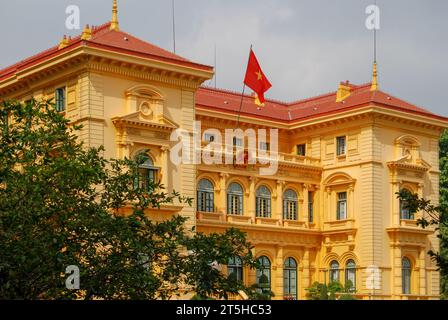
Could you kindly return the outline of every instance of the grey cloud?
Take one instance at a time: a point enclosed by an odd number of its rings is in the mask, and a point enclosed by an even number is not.
[[[249,44],[253,44],[263,68],[273,85],[268,97],[289,101],[316,95],[337,89],[338,81],[349,80],[354,83],[370,82],[372,58],[372,33],[364,29],[365,9],[374,0],[176,0],[177,14],[177,43],[178,53],[192,60],[213,65],[214,44],[218,49],[218,86],[237,91],[241,90]],[[446,62],[448,25],[445,16],[448,11],[448,2],[441,0],[377,0],[381,10],[381,29],[378,35],[380,86],[385,91],[442,115],[448,115],[445,104],[448,99],[446,80],[448,73],[448,66]],[[0,67],[4,67],[37,52],[56,44],[64,34],[72,35],[79,32],[70,32],[64,27],[66,5],[73,4],[80,5],[82,25],[88,23],[98,25],[110,20],[111,0],[18,0],[12,1],[0,0],[0,34],[3,44],[0,53]],[[172,49],[171,30],[171,0],[119,0],[120,21],[122,29],[139,37],[170,50]]]

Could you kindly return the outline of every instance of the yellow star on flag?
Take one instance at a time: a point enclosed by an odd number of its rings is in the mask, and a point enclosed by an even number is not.
[[[257,81],[260,80],[264,79],[263,78],[262,75],[261,70],[257,72],[255,72],[257,76]]]

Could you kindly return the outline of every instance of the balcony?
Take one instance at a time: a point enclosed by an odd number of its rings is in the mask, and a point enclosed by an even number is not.
[[[219,159],[221,160],[221,164],[233,164],[235,162],[239,160],[242,166],[247,166],[250,159],[258,165],[267,164],[278,160],[279,166],[289,167],[293,168],[302,167],[317,171],[321,171],[321,161],[317,158],[310,157],[278,152],[276,157],[267,152],[269,155],[259,155],[261,151],[247,148],[242,148],[231,146],[230,147],[222,146],[219,151],[222,156],[214,155],[211,149],[207,148],[208,143],[203,143],[199,151],[202,159],[205,152],[208,154],[212,154],[214,160]],[[225,160],[227,159],[231,159],[231,163],[229,160]]]
[[[345,220],[340,220],[330,221],[324,222],[322,235],[323,234],[325,238],[324,241],[325,242],[324,247],[332,247],[332,245],[336,240],[345,242],[348,245],[353,248],[354,246],[354,241],[357,230],[355,226],[355,219],[347,219]]]
[[[280,226],[281,224],[280,220],[278,219],[271,218],[257,217],[255,220],[257,225],[261,225],[276,226]]]
[[[281,228],[301,230],[316,230],[314,224],[310,224],[304,221],[290,220],[283,220],[275,218],[253,217],[245,215],[228,215],[223,213],[217,212],[203,212],[197,211],[197,221],[205,225],[227,224],[236,225],[255,226]]]
[[[348,219],[344,220],[337,220],[324,222],[324,226],[323,230],[328,232],[337,231],[343,231],[351,229],[355,229],[355,220],[353,219]]]

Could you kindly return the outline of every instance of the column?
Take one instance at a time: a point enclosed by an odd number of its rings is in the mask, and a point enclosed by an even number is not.
[[[427,283],[425,259],[426,259],[426,252],[424,247],[421,247],[419,251],[419,256],[417,262],[418,266],[419,282],[419,290],[418,290],[420,295],[426,295],[427,293]]]
[[[355,205],[354,200],[355,202],[354,195],[354,187],[351,183],[348,189],[348,219],[354,219],[354,209]]]
[[[302,264],[303,268],[302,272],[301,283],[298,284],[301,289],[299,293],[299,299],[305,299],[306,297],[307,292],[305,289],[309,288],[311,286],[310,275],[310,271],[309,248],[305,248],[304,253],[302,260]]]
[[[227,184],[227,180],[229,176],[229,174],[225,173],[220,173],[219,176],[219,181],[218,198],[217,209],[218,213],[227,214],[227,209],[226,211],[227,205],[227,190],[226,186]]]
[[[397,194],[400,190],[400,182],[398,181],[393,181],[392,184],[392,193],[391,198],[392,210],[392,214],[391,221],[393,226],[397,226],[400,225],[400,214],[399,201],[397,198]]]
[[[256,213],[255,194],[255,186],[257,178],[253,177],[249,177],[249,193],[247,198],[246,196],[247,202],[244,204],[247,209],[248,214],[251,218],[253,223],[257,222],[256,221]]]
[[[325,206],[325,211],[324,215],[325,219],[323,222],[328,221],[336,220],[331,217],[332,211],[332,205],[331,192],[332,192],[331,188],[327,187],[325,191],[326,191],[326,194],[325,199],[326,197]]]
[[[284,293],[283,286],[283,265],[284,261],[283,252],[284,251],[282,246],[278,246],[277,249],[275,260],[272,267],[272,275],[273,277],[271,283],[272,288],[271,289],[274,293],[277,300],[282,300],[283,298]]]
[[[417,194],[420,199],[424,198],[423,197],[424,185],[423,183],[418,183],[417,186]],[[414,214],[416,215],[415,218],[416,220],[422,218],[423,216],[423,212],[421,211],[419,211]]]
[[[302,186],[303,201],[302,205],[300,209],[301,214],[299,218],[299,221],[302,221],[309,222],[308,213],[309,210],[308,209],[309,195],[310,185],[304,184]]]
[[[276,200],[275,198],[276,203],[275,210],[272,215],[273,218],[277,218],[279,220],[279,224],[282,225],[283,221],[283,191],[285,183],[285,181],[277,180],[276,189]]]
[[[169,167],[169,155],[168,157],[169,148],[166,146],[162,146],[161,148],[160,146],[161,154],[161,163],[162,167],[161,172],[161,182],[165,188],[165,192],[169,193],[170,189],[168,177]]]
[[[401,248],[398,246],[392,246],[391,250],[393,255],[392,264],[392,291],[391,289],[392,295],[398,296],[397,295],[402,295],[402,257]]]

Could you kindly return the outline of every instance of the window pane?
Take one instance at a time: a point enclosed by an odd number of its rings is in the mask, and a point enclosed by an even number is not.
[[[65,88],[57,88],[55,92],[55,96],[56,110],[59,112],[61,112],[65,110]]]
[[[256,215],[259,217],[270,217],[271,215],[271,194],[269,190],[266,186],[262,186],[257,189],[256,196]]]
[[[336,261],[332,261],[330,265],[330,282],[337,281],[339,281],[339,263]]]
[[[341,192],[343,193],[338,193],[337,213],[337,220],[345,220],[347,217],[347,193],[345,192]]]
[[[260,142],[259,145],[260,150],[264,151],[268,151],[269,149],[269,143],[265,142]]]
[[[239,138],[234,137],[233,140],[233,145],[236,146],[240,147],[243,146],[243,140]]]
[[[342,137],[337,137],[337,155],[344,155],[346,152],[346,137],[344,136]]]
[[[227,206],[227,211],[229,215],[242,215],[243,213],[243,191],[242,187],[238,184],[237,183],[233,183],[228,187]]]
[[[270,261],[267,257],[263,256],[258,259],[260,266],[259,270],[258,268],[256,273],[257,277],[258,291],[262,293],[270,293]]]
[[[237,256],[229,259],[228,268],[228,277],[235,277],[233,278],[237,281],[243,282],[243,267],[242,262],[240,257]]]
[[[299,144],[301,145],[297,145],[297,155],[301,156],[305,156],[306,154],[306,145],[304,144]]]
[[[411,263],[409,259],[405,257],[402,260],[402,293],[405,294],[411,294]]]
[[[408,207],[408,202],[404,200],[400,200],[400,216],[402,220],[414,220],[414,215]],[[409,190],[405,189],[403,189],[409,192],[409,194],[412,194]]]
[[[354,261],[353,260],[349,260],[346,265],[345,277],[346,287],[349,283],[350,282],[351,284],[351,291],[355,291],[356,289],[356,265]]]
[[[314,211],[313,213],[314,205],[314,193],[310,191],[308,193],[308,212],[309,222],[312,223],[314,222]]]
[[[207,133],[205,134],[204,135],[204,141],[209,142],[214,142],[215,140],[215,136],[213,134],[209,134]]]

